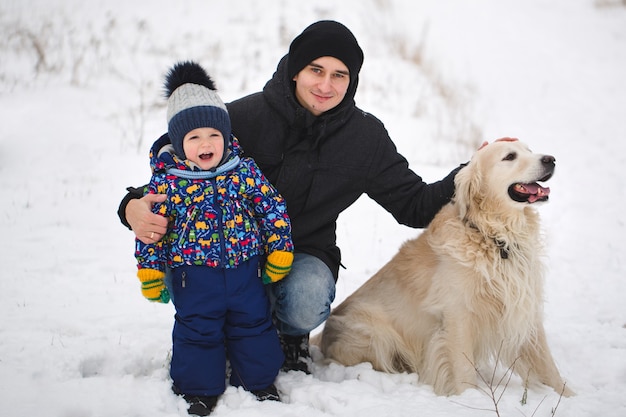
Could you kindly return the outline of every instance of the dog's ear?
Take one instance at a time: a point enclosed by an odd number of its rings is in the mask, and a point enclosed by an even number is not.
[[[455,176],[455,193],[454,202],[458,205],[459,217],[464,220],[468,219],[470,209],[472,205],[477,206],[476,201],[479,197],[481,182],[480,171],[477,166],[477,162],[474,158],[469,164],[461,169]]]

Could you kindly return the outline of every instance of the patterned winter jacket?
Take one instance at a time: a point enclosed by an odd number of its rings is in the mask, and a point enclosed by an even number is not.
[[[293,251],[290,220],[286,211],[285,201],[263,175],[253,159],[240,156],[241,150],[236,139],[232,137],[229,157],[215,172],[192,169],[187,162],[175,157],[167,133],[153,144],[150,154],[150,160],[153,173],[150,183],[146,186],[145,193],[167,193],[167,199],[164,203],[155,205],[154,211],[169,218],[170,224],[168,231],[161,241],[149,246],[136,239],[136,257],[139,269],[148,268],[164,271],[166,265],[172,268],[183,265],[205,265],[211,267],[234,268],[254,256],[271,253],[276,250]]]

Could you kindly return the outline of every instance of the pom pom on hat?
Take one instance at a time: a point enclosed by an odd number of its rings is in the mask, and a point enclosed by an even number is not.
[[[288,77],[292,78],[311,62],[316,59],[323,56],[332,56],[342,61],[348,68],[350,75],[351,83],[356,82],[364,59],[363,52],[351,31],[341,23],[329,20],[323,20],[310,25],[298,36],[291,43],[288,56]]]
[[[183,138],[189,132],[197,128],[210,127],[219,130],[223,135],[226,149],[230,140],[231,130],[231,124],[227,109],[225,105],[217,93],[213,81],[202,67],[194,62],[186,61],[175,64],[170,70],[166,76],[164,87],[168,103],[167,114],[168,134],[177,156],[186,160],[183,148]]]

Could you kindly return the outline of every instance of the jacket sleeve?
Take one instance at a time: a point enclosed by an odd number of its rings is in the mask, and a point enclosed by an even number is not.
[[[144,268],[157,270],[165,273],[165,268],[166,262],[164,256],[163,240],[162,240],[153,244],[145,244],[138,239],[135,239],[135,254],[138,269],[142,269]]]
[[[253,203],[253,208],[260,232],[264,240],[266,253],[270,253],[278,250],[293,252],[293,244],[291,234],[291,222],[287,212],[286,204],[284,199],[270,182],[265,177],[257,165],[252,159],[246,157],[245,162],[248,166],[249,177],[245,180],[249,186],[247,192]]]
[[[163,239],[153,244],[146,244],[135,238],[135,257],[137,261],[138,269],[147,268],[165,272],[166,258],[166,248],[164,248],[165,235]],[[163,193],[166,185],[163,175],[153,175],[150,183],[143,188],[142,196],[149,193],[157,193],[157,190]],[[170,216],[169,199],[162,203],[153,205],[153,211],[165,216]],[[137,192],[137,189],[133,189],[132,193],[129,189],[129,194]]]
[[[118,216],[120,219],[121,223],[125,226],[130,230],[131,228],[126,218],[125,210],[129,202],[134,199],[138,199],[144,196],[143,191],[147,186],[147,185],[137,188],[132,186],[127,188],[128,193],[124,197],[120,203],[118,210]]]
[[[457,167],[441,180],[429,184],[409,168],[408,161],[398,153],[395,146],[385,131],[384,139],[379,142],[376,161],[368,176],[367,194],[394,216],[398,222],[408,226],[422,228],[428,225],[440,209],[452,199],[455,190],[454,181],[455,174],[463,167]]]

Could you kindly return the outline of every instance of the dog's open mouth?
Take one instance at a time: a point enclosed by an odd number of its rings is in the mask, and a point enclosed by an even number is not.
[[[533,183],[515,183],[510,186],[508,192],[510,197],[515,201],[523,203],[525,202],[531,204],[537,202],[549,200],[550,188],[541,186],[536,182]],[[550,178],[551,174],[545,178],[544,178],[539,181],[545,181]]]
[[[509,187],[509,195],[514,201],[521,202],[534,203],[540,201],[545,201],[549,199],[550,188],[541,186],[537,183],[525,184],[520,183],[516,183]]]

